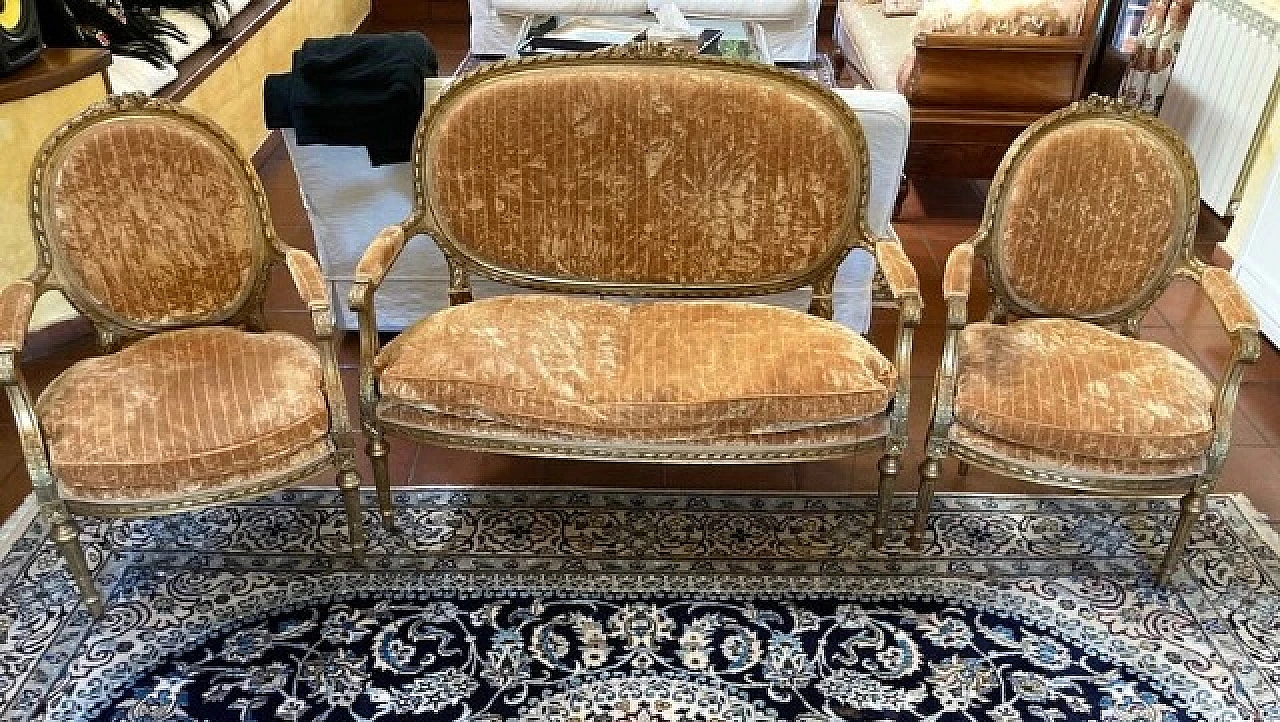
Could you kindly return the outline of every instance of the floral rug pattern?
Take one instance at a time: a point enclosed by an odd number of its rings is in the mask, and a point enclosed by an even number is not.
[[[1215,495],[1172,586],[1152,587],[1149,575],[1172,526],[1176,500],[940,495],[924,553],[909,553],[900,527],[884,552],[866,548],[873,499],[867,496],[596,492],[496,490],[410,490],[397,494],[397,532],[383,532],[370,512],[371,558],[361,569],[346,554],[341,500],[327,491],[289,491],[252,503],[151,520],[84,521],[82,534],[95,574],[110,596],[107,614],[95,622],[84,611],[44,525],[25,507],[0,533],[0,719],[115,722],[239,720],[531,722],[537,720],[672,722],[724,720],[1144,721],[1280,719],[1280,598],[1274,586],[1280,560],[1274,535],[1243,497]],[[905,497],[896,524],[907,522]]]

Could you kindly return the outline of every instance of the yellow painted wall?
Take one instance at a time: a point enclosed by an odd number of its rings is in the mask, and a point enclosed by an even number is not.
[[[264,122],[262,94],[264,80],[267,74],[289,72],[293,53],[308,37],[323,37],[352,32],[364,19],[370,9],[370,0],[291,0],[256,34],[183,100],[184,104],[210,116],[232,135],[247,154],[255,151],[269,134]]]
[[[191,93],[183,103],[210,116],[231,134],[246,154],[254,152],[268,135],[263,118],[262,87],[266,75],[290,70],[292,53],[309,37],[322,37],[351,32],[362,22],[370,8],[370,0],[291,0],[263,27]],[[31,163],[43,140],[62,122],[106,94],[100,73],[73,84],[12,103],[0,104],[0,147],[5,155],[0,165],[0,248],[0,286],[27,275],[35,266],[35,252],[27,211],[29,192],[27,186]],[[48,294],[37,307],[30,327],[35,330],[77,314],[58,294]]]
[[[28,183],[32,164],[45,139],[65,120],[106,95],[105,81],[99,72],[77,82],[16,101],[0,104],[0,147],[3,151],[3,159],[0,163],[0,285],[28,275],[35,267],[36,255],[28,211],[29,194]],[[33,329],[76,316],[76,311],[58,294],[46,294],[37,306],[33,319]]]

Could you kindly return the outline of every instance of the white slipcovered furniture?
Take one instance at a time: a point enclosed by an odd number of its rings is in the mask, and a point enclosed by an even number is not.
[[[532,15],[630,16],[643,14],[660,4],[657,0],[470,0],[470,49],[473,54],[490,55],[507,55],[512,53],[520,40],[520,33],[526,18]],[[678,7],[689,17],[718,18],[758,22],[765,35],[773,61],[806,62],[815,58],[817,21],[821,0],[675,0]]]
[[[371,167],[364,148],[314,145],[299,146],[291,130],[285,136],[315,237],[320,264],[334,298],[347,298],[355,276],[355,266],[366,247],[382,228],[402,220],[411,209],[414,195],[411,163]],[[856,112],[867,140],[871,174],[867,217],[871,232],[878,237],[893,237],[891,219],[906,152],[910,121],[906,101],[899,93],[859,89],[836,89]],[[428,314],[447,306],[449,275],[445,260],[435,243],[409,243],[378,291],[378,323],[381,330],[402,330]],[[833,296],[834,319],[861,333],[869,327],[873,268],[869,254],[854,250],[839,268]],[[808,304],[808,293],[804,289],[761,299],[801,310]],[[476,298],[521,290],[479,278],[471,279]],[[356,329],[355,316],[344,306],[334,305],[335,319],[340,328]],[[431,101],[448,80],[432,79],[428,81],[427,102]]]

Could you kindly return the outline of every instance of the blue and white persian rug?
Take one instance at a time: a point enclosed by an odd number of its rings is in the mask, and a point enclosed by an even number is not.
[[[369,514],[370,562],[358,569],[347,555],[341,500],[327,491],[290,491],[256,502],[154,520],[86,522],[82,532],[96,576],[111,596],[106,616],[91,621],[29,501],[0,534],[0,719],[69,722],[238,721],[393,722],[415,721],[748,722],[783,720],[1064,721],[1280,720],[1280,563],[1275,536],[1242,496],[1215,496],[1173,586],[1154,588],[1149,574],[1173,527],[1175,500],[940,495],[925,554],[906,552],[901,529],[884,553],[867,550],[872,497],[863,496],[454,489],[399,492],[399,533],[387,534]]]

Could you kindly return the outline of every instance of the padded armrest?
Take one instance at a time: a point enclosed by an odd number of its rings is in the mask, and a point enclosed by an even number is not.
[[[20,352],[25,344],[27,329],[36,298],[36,286],[29,280],[19,280],[9,284],[0,291],[0,351]]]
[[[382,229],[371,242],[356,265],[356,282],[371,283],[376,286],[380,284],[404,246],[406,239],[404,229],[396,224]]]
[[[1241,330],[1259,331],[1259,320],[1253,307],[1239,286],[1226,270],[1216,267],[1208,267],[1199,279],[1199,284],[1213,306],[1225,330],[1233,334]]]
[[[321,308],[328,308],[330,304],[324,279],[316,260],[308,253],[298,249],[291,248],[286,252],[285,261],[295,286],[302,300],[312,309]]]
[[[944,298],[949,299],[955,298],[966,299],[970,295],[974,246],[966,242],[958,245],[951,251],[947,258],[942,285]]]
[[[919,282],[916,270],[899,243],[892,241],[877,241],[875,248],[877,261],[880,265],[886,281],[895,298],[901,299],[907,296],[914,296],[918,298],[920,294]]]
[[[957,245],[948,255],[942,281],[942,291],[946,306],[948,327],[954,329],[964,328],[968,321],[968,300],[971,290],[974,245],[970,241]]]

